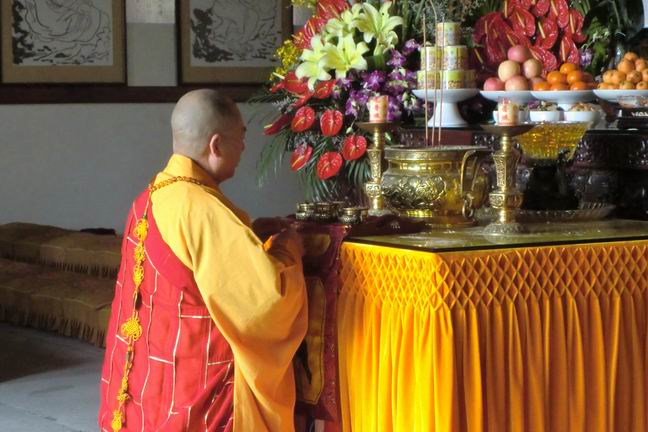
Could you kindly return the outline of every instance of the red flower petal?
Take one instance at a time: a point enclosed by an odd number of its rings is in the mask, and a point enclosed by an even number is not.
[[[298,108],[303,106],[313,97],[313,93],[309,91],[304,94],[296,101],[291,105],[295,108]]]
[[[330,80],[328,81],[319,82],[315,87],[314,97],[318,99],[325,99],[330,97],[335,86],[335,80]]]
[[[264,135],[268,136],[276,134],[292,121],[290,115],[283,114],[271,124],[264,127]]]
[[[350,135],[345,138],[343,142],[342,149],[342,154],[345,160],[350,161],[355,160],[361,157],[365,154],[367,146],[367,141],[365,137],[358,135]]]
[[[339,153],[335,152],[327,152],[322,155],[318,161],[317,166],[317,173],[318,177],[322,180],[326,180],[336,175],[340,170],[342,166],[343,162],[343,158]]]
[[[297,78],[295,71],[289,71],[286,75],[284,80],[285,86],[286,91],[299,95],[305,94],[308,90],[308,86],[307,81],[304,77],[303,79]]]
[[[320,119],[320,125],[323,136],[329,136],[329,137],[337,135],[340,131],[343,125],[344,118],[342,112],[335,110],[326,110],[322,115]]]
[[[310,159],[313,151],[313,148],[305,144],[301,144],[294,150],[291,156],[290,163],[292,171],[298,171],[303,168]]]
[[[315,120],[315,111],[311,107],[305,106],[297,110],[293,119],[292,118],[291,127],[292,131],[297,133],[306,131],[311,128]]]

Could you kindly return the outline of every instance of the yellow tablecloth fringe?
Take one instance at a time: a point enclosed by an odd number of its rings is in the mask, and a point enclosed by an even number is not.
[[[647,431],[648,392],[648,294],[648,242],[634,242],[438,254],[348,243],[341,248],[342,284],[338,312],[339,360],[343,430],[356,432],[405,431],[497,431]]]

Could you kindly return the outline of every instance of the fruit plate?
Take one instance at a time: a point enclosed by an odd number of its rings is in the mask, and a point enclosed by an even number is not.
[[[499,98],[507,98],[516,103],[521,104],[526,104],[534,99],[531,91],[488,91],[482,90],[480,92],[483,97],[489,100],[493,101],[498,102]]]
[[[609,102],[618,102],[621,97],[648,97],[648,90],[604,90],[596,89],[592,91],[599,98]]]
[[[590,102],[595,100],[594,92],[591,90],[563,90],[561,91],[533,91],[531,92],[534,98],[543,101],[552,102],[558,104],[574,104],[582,102]]]
[[[427,97],[429,102],[434,102],[435,97],[444,103],[455,103],[464,101],[478,94],[479,90],[472,88],[466,89],[449,89],[441,90],[427,89]],[[413,91],[414,95],[423,100],[426,92],[424,89],[417,89]]]

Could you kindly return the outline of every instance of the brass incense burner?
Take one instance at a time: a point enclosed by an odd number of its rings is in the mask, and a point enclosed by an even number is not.
[[[401,215],[423,220],[432,225],[470,225],[474,223],[473,210],[482,206],[486,201],[488,189],[488,179],[481,167],[491,152],[487,148],[472,146],[446,146],[413,149],[397,146],[385,148],[385,157],[389,165],[382,178],[382,195],[387,205]]]

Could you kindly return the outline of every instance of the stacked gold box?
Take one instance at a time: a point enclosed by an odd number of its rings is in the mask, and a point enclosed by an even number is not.
[[[444,22],[437,24],[436,33],[436,45],[428,45],[421,48],[421,69],[418,73],[418,88],[439,89],[450,89],[475,88],[475,71],[468,68],[468,49],[466,45],[460,45],[461,39],[461,33],[459,23]]]

